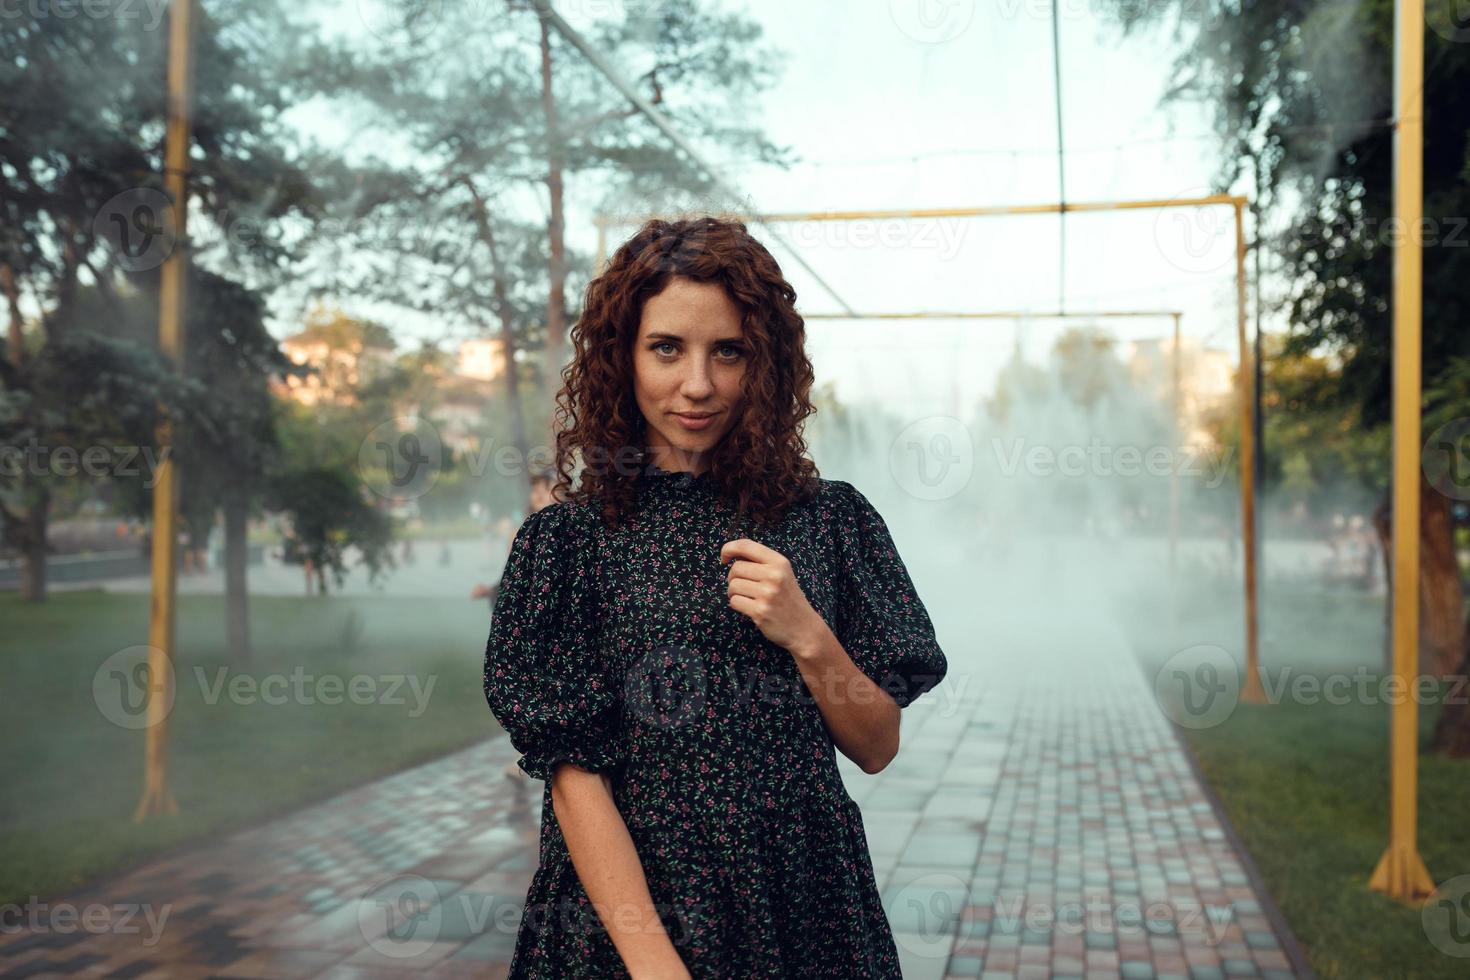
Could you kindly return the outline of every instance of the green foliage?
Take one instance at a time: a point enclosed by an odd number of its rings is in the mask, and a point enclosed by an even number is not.
[[[1458,391],[1439,377],[1456,359],[1470,356],[1470,332],[1462,329],[1470,310],[1470,228],[1470,99],[1470,44],[1455,30],[1455,0],[1429,0],[1425,35],[1424,229],[1398,229],[1392,224],[1393,4],[1390,0],[1308,0],[1285,4],[1260,0],[1143,4],[1114,0],[1119,19],[1129,30],[1155,25],[1170,16],[1181,44],[1169,97],[1198,100],[1215,110],[1222,138],[1221,189],[1232,184],[1253,160],[1257,199],[1281,231],[1266,242],[1275,260],[1274,279],[1286,285],[1279,301],[1293,326],[1286,354],[1327,353],[1338,359],[1341,373],[1325,393],[1342,412],[1353,411],[1360,432],[1385,425],[1390,412],[1391,245],[1405,236],[1424,243],[1423,363],[1430,410],[1470,416],[1470,401],[1442,401]]]

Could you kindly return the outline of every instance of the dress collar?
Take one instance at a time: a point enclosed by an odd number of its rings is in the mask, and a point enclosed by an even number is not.
[[[696,475],[686,471],[669,471],[659,466],[652,461],[648,461],[641,469],[641,478],[676,487],[695,486],[710,486],[709,471]]]

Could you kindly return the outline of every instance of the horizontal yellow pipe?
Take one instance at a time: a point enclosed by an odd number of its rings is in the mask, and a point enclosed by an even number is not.
[[[908,319],[1087,319],[1110,318],[1161,318],[1182,316],[1182,312],[1157,310],[1153,311],[1044,312],[1008,311],[957,312],[924,312],[864,313],[852,315],[837,313],[802,313],[803,319],[868,319],[885,320]]]
[[[1197,197],[1101,202],[1079,202],[981,207],[772,213],[764,214],[736,214],[732,216],[748,222],[847,221],[861,219],[973,217],[1059,213],[1115,211],[1215,205],[1246,205],[1247,199],[1237,195],[1220,194]],[[639,223],[649,217],[671,217],[667,215],[650,214],[637,219],[621,219],[599,214],[594,220],[601,227]]]

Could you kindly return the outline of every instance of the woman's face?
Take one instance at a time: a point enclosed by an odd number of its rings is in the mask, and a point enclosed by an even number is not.
[[[673,276],[662,291],[645,302],[633,354],[635,399],[646,422],[646,447],[653,461],[666,470],[702,473],[708,466],[707,452],[719,443],[738,417],[743,406],[742,383],[749,358],[738,309],[722,286]]]

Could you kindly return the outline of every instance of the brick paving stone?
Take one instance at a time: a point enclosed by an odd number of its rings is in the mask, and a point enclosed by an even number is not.
[[[873,777],[839,757],[850,794],[858,802],[906,978],[1116,977],[1145,980],[1310,976],[1269,895],[1258,891],[1228,833],[1140,672],[1103,636],[1068,649],[1041,649],[1022,633],[1013,648],[993,647],[972,661],[951,655],[951,681],[904,710],[900,755]],[[221,840],[171,854],[60,899],[76,905],[129,903],[167,914],[158,930],[0,933],[0,974],[224,980],[370,980],[419,973],[448,977],[504,977],[535,862],[543,784],[505,780],[499,773],[518,754],[499,737]]]

